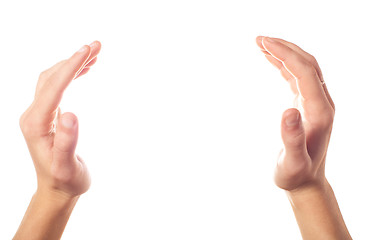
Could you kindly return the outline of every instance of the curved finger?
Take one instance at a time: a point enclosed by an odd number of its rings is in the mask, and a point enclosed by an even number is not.
[[[316,70],[319,78],[322,84],[323,84],[323,88],[328,100],[331,105],[333,109],[335,109],[335,105],[328,91],[326,85],[325,87],[323,75],[319,65],[315,57],[304,50],[295,44],[279,38],[272,38],[275,40],[280,42],[285,45],[289,47],[300,54],[315,67]]]
[[[281,43],[292,49],[304,57],[307,61],[313,65],[317,72],[320,82],[324,84],[324,79],[319,65],[315,57],[310,54],[295,44],[279,38],[270,38]],[[270,54],[265,49],[262,43],[264,37],[259,35],[256,39],[256,41],[257,45],[261,48],[262,52],[266,54]],[[335,105],[325,85],[323,84],[324,90],[324,92],[329,102],[333,109],[335,109]]]
[[[321,70],[318,63],[314,57],[315,56],[313,56],[295,44],[287,41],[283,39],[277,38],[271,38],[274,39],[276,41],[278,41],[292,49],[301,55],[306,59],[314,66],[317,71],[319,77],[322,82],[323,80],[323,78]]]
[[[84,75],[89,72],[90,68],[85,68],[79,73],[78,74],[75,78],[75,79],[80,77]]]
[[[37,123],[37,127],[40,134],[49,134],[50,128],[54,119],[56,115],[57,108],[61,100],[64,91],[67,87],[69,83],[73,80],[79,70],[87,60],[90,55],[90,46],[84,46],[71,57],[63,64],[51,75],[44,81],[43,86],[39,89],[32,105],[30,113],[33,119],[33,121]]]
[[[54,65],[48,69],[44,71],[40,74],[39,79],[37,83],[35,94],[35,98],[38,94],[39,90],[43,87],[44,83],[48,80],[49,77],[57,71],[59,70],[59,68],[68,60],[62,60]]]
[[[282,76],[290,85],[290,87],[293,93],[297,95],[299,94],[299,92],[297,88],[297,85],[296,80],[291,73],[289,73],[282,63],[271,55],[265,55],[268,61],[278,69],[279,69]]]
[[[317,71],[319,79],[322,81],[323,81],[323,76],[320,68],[318,63],[314,57],[310,54],[295,44],[287,41],[283,39],[277,38],[270,38],[281,43],[285,45],[295,51],[301,55],[313,65]],[[256,41],[257,45],[261,48],[262,52],[266,54],[270,54],[265,48],[263,45],[263,41],[264,37],[262,36],[258,36],[256,39]]]
[[[83,68],[89,68],[94,65],[97,61],[97,56],[96,56]]]
[[[89,45],[90,49],[90,55],[89,57],[82,66],[79,70],[75,75],[75,79],[83,69],[89,65],[90,67],[96,62],[92,63],[95,58],[95,62],[96,61],[96,57],[99,53],[101,49],[101,43],[98,41],[94,41]],[[90,64],[91,62],[91,65]]]
[[[296,81],[294,77],[285,67],[282,62],[277,59],[270,54],[270,53],[265,50],[262,44],[262,38],[263,37],[259,36],[256,38],[256,42],[258,46],[259,46],[261,50],[265,55],[266,59],[274,66],[278,69],[283,77],[290,85],[290,87],[293,93],[295,94],[299,94]]]
[[[74,79],[78,78],[84,75],[88,72],[89,72],[91,66],[92,66],[96,63],[97,59],[97,55],[98,55],[101,49],[101,44],[99,41],[95,41],[89,45],[91,48],[91,53],[88,59],[82,67],[76,74],[75,78]]]
[[[76,79],[84,75],[89,72],[90,68],[96,63],[97,59],[97,57],[96,57],[88,63],[81,71],[79,71],[74,79]]]
[[[299,92],[300,92],[303,99],[306,100],[316,101],[323,104],[329,103],[326,96],[319,78],[316,70],[313,65],[308,62],[302,55],[285,45],[275,40],[266,37],[262,39],[264,48],[274,57],[283,63],[287,70],[296,78]]]
[[[324,81],[322,85],[325,93],[331,106],[332,106],[333,110],[335,110],[335,105],[330,95],[326,86],[325,82]]]

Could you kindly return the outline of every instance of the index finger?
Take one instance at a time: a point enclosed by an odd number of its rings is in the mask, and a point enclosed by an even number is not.
[[[311,55],[295,44],[279,38],[271,38],[285,45],[301,55],[309,62],[313,65],[316,70],[321,83],[322,83],[324,91],[327,97],[327,98],[333,109],[335,109],[335,105],[330,95],[324,82],[324,78],[323,77],[322,72],[316,59]],[[257,44],[260,48],[264,54],[271,54],[266,51],[266,50],[263,45],[263,36],[259,36],[256,40]]]
[[[268,52],[274,57],[283,63],[286,68],[295,78],[297,83],[298,89],[301,95],[304,100],[317,101],[317,104],[322,104],[322,106],[328,105],[329,103],[322,86],[321,81],[318,75],[317,69],[298,52],[282,43],[273,39],[265,37],[263,40],[263,46],[267,52]]]
[[[57,114],[57,109],[63,94],[68,85],[74,78],[77,73],[83,66],[90,56],[91,50],[89,46],[83,46],[80,50],[75,53],[68,59],[63,62],[55,68],[50,69],[46,75],[40,76],[39,82],[42,82],[41,86],[37,89],[35,98],[32,104],[23,116],[29,120],[32,127],[32,132],[37,136],[47,136],[53,131],[54,125],[53,121],[54,121]]]
[[[90,56],[90,47],[86,45],[79,50],[75,53],[61,66],[51,75],[45,81],[34,100],[34,110],[39,114],[43,116],[48,115],[57,109],[62,97],[64,91],[80,69]]]

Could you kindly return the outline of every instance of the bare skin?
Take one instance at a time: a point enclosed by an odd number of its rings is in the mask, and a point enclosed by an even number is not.
[[[71,81],[87,73],[91,66],[95,64],[101,45],[97,40],[91,44],[83,47],[68,59],[60,62],[42,73],[37,84],[34,101],[20,118],[20,126],[25,139],[37,173],[37,190],[31,201],[20,226],[13,240],[20,240],[49,240],[60,239],[73,209],[80,195],[88,190],[91,182],[89,173],[84,162],[75,152],[78,139],[78,124],[77,117],[72,113],[61,113],[59,106],[63,93]]]
[[[258,37],[257,43],[269,61],[278,68],[288,82],[296,98],[295,107],[284,112],[281,127],[284,148],[279,159],[275,174],[275,181],[278,186],[286,191],[291,203],[302,234],[304,239],[351,239],[341,214],[333,192],[324,174],[326,153],[331,133],[334,114],[334,104],[327,90],[319,67],[315,59],[297,46],[284,40]],[[87,191],[90,185],[90,175],[83,160],[75,152],[78,134],[78,124],[76,116],[71,113],[61,114],[59,106],[63,93],[72,80],[85,74],[96,61],[96,57],[101,47],[99,42],[95,42],[76,53],[69,59],[61,62],[41,74],[37,87],[34,101],[22,116],[20,120],[20,125],[34,163],[37,174],[38,186],[22,222],[14,239],[29,239],[33,240],[44,239],[60,239],[72,211],[80,195]]]
[[[303,239],[340,240],[352,239],[345,224],[332,189],[325,176],[325,161],[332,128],[335,111],[335,106],[326,87],[321,71],[315,58],[294,44],[280,39],[259,36],[256,40],[257,44],[265,55],[268,61],[278,68],[288,83],[295,97],[294,108],[286,110],[283,114],[281,125],[281,133],[284,146],[279,157],[275,173],[275,182],[277,186],[285,190],[293,208]]]

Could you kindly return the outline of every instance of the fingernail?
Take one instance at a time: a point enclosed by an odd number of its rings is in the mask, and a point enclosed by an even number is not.
[[[87,50],[87,48],[88,47],[84,46],[77,51],[78,52],[83,52]]]
[[[94,42],[93,42],[90,44],[88,45],[91,47],[95,46],[96,44],[95,40]]]
[[[293,127],[297,125],[299,121],[299,115],[300,117],[299,113],[295,113],[297,114],[292,114],[285,119],[285,122],[288,127]]]
[[[65,117],[63,118],[62,119],[62,124],[65,128],[69,128],[69,129],[73,127],[74,125],[74,121],[72,119]]]

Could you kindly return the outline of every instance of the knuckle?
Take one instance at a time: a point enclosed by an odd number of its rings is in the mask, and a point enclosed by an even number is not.
[[[313,55],[310,55],[309,60],[312,65],[317,66],[318,64],[317,60],[316,59]]]
[[[30,125],[29,117],[28,117],[26,113],[23,113],[20,118],[19,121],[19,125],[23,134],[26,135],[28,135],[32,128]]]
[[[300,150],[304,147],[304,132],[302,131],[296,133],[288,139],[286,141],[286,145],[291,146],[291,148],[297,149],[301,149]]]
[[[302,72],[307,76],[316,77],[317,77],[317,72],[315,66],[310,62],[303,58],[300,58],[300,56],[297,60],[298,64],[298,68],[301,68],[301,72]],[[306,76],[297,76],[295,77],[299,79],[300,79]]]
[[[54,144],[54,150],[58,152],[59,153],[64,154],[68,154],[70,151],[70,145],[66,138],[62,138],[60,139],[56,139],[61,141],[57,141],[57,144]]]
[[[19,125],[21,129],[23,128],[25,119],[25,113],[24,113],[20,116],[19,121]]]
[[[315,68],[309,63],[305,63],[302,67],[304,71],[304,74],[295,76],[298,81],[306,81],[310,79],[315,79],[319,76],[318,75]]]
[[[48,74],[48,70],[44,70],[46,71],[42,71],[39,75],[39,79],[41,79],[39,80],[47,78]]]
[[[316,74],[317,76],[317,74],[316,70],[314,66],[311,62],[307,61],[304,61],[303,64],[303,66],[307,72],[315,76]]]
[[[315,123],[316,128],[321,129],[327,129],[332,126],[334,118],[335,113],[334,110],[326,110],[328,111],[324,111],[322,115],[317,120]]]
[[[324,121],[326,125],[332,125],[334,119],[334,115],[335,115],[334,111],[329,111],[325,114],[324,115]]]
[[[30,114],[25,113],[20,117],[19,121],[19,125],[24,137],[27,138],[29,138],[35,135],[36,123],[29,115]]]

